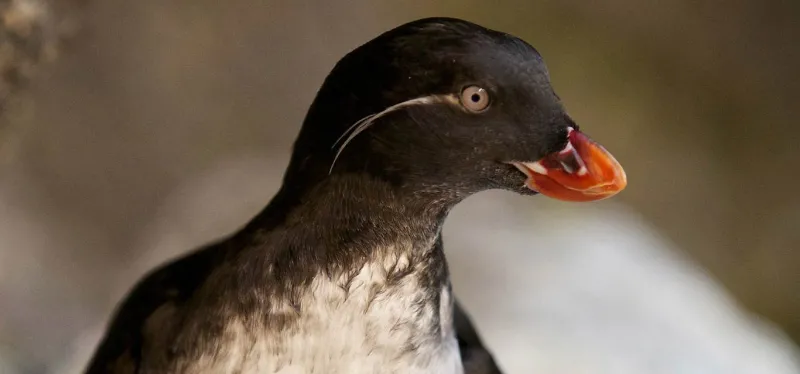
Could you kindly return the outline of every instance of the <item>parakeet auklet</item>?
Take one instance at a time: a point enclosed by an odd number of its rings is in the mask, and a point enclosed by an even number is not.
[[[237,233],[162,267],[140,281],[120,307],[88,368],[88,373],[404,373],[500,373],[463,312],[456,313],[441,238],[442,223],[453,206],[470,195],[488,189],[503,189],[525,194],[540,194],[568,201],[591,201],[611,196],[626,187],[626,175],[612,156],[577,129],[550,85],[547,69],[538,51],[521,39],[458,19],[428,18],[404,24],[373,39],[343,57],[325,80],[309,110],[298,137],[281,189],[263,211]]]

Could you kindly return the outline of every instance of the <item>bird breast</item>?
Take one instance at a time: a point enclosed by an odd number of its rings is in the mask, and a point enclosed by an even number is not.
[[[398,373],[431,373],[454,374],[463,372],[459,351],[452,328],[452,303],[449,287],[445,286],[432,292],[420,283],[430,263],[416,260],[408,249],[386,248],[372,251],[378,255],[363,264],[360,268],[332,275],[324,273],[317,274],[309,285],[303,289],[297,302],[279,299],[271,300],[267,314],[271,316],[292,316],[291,321],[277,330],[265,329],[243,319],[235,319],[228,323],[216,349],[193,364],[188,373],[269,373],[290,374],[323,373],[335,374]]]

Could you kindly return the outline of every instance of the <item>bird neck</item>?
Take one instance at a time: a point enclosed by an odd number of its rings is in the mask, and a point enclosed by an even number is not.
[[[261,297],[254,305],[267,301],[272,309],[299,316],[300,331],[317,331],[319,325],[333,324],[338,335],[344,329],[353,331],[354,346],[380,349],[400,355],[410,346],[429,345],[418,350],[425,354],[437,354],[445,344],[454,344],[452,322],[452,301],[448,270],[441,242],[441,228],[450,206],[404,192],[388,183],[354,174],[346,176],[334,176],[310,188],[285,185],[265,210],[253,222],[243,238],[251,245],[239,246],[248,252],[236,255],[238,272],[245,275],[243,282],[251,282],[262,291],[248,290],[248,295],[256,294]],[[383,338],[362,340],[358,332],[373,328],[377,331],[391,331]],[[350,344],[345,341],[334,339],[333,344]]]
[[[436,194],[407,190],[364,175],[353,174],[332,176],[315,185],[306,188],[285,185],[262,213],[252,221],[246,232],[271,233],[279,248],[291,248],[292,261],[286,261],[286,266],[304,266],[304,273],[313,268],[328,272],[332,269],[345,272],[359,269],[366,262],[384,261],[386,257],[408,256],[412,259],[437,263],[432,267],[446,274],[444,258],[439,241],[444,220],[455,203]],[[297,269],[282,269],[289,273]]]

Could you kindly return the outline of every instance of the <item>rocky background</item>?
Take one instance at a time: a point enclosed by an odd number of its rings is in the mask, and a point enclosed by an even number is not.
[[[800,181],[800,129],[797,125],[800,84],[800,3],[793,1],[664,2],[623,0],[457,1],[424,2],[201,0],[2,0],[0,8],[0,373],[78,373],[90,354],[115,303],[141,274],[160,262],[236,229],[265,204],[277,187],[294,136],[317,87],[339,57],[380,32],[411,19],[434,15],[461,17],[523,37],[538,48],[548,62],[555,87],[578,123],[613,152],[629,173],[629,188],[614,200],[590,205],[573,205],[492,192],[475,196],[454,212],[445,233],[456,288],[504,367],[511,373],[800,373],[800,328],[800,199],[794,190]]]

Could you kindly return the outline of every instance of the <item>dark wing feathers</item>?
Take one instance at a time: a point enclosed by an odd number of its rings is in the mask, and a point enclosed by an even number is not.
[[[469,316],[464,310],[456,298],[454,309],[454,326],[455,328],[465,374],[502,374],[492,355],[484,345]]]
[[[153,271],[138,283],[117,309],[109,326],[86,370],[87,374],[129,374],[137,373],[144,343],[144,328],[149,317],[161,307],[171,303],[177,305],[188,299],[207,277],[214,265],[218,262],[221,251],[216,251],[211,248],[205,248]]]

